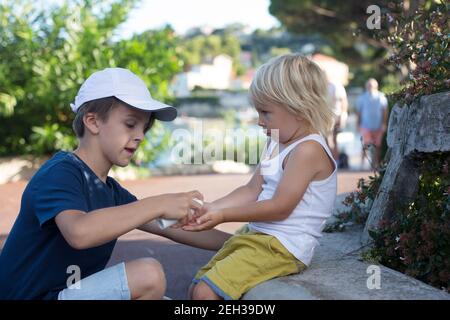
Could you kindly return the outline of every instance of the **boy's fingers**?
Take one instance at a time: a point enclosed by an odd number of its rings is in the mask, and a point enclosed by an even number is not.
[[[203,215],[203,214],[200,210],[196,210],[194,214],[193,219],[195,220],[199,217]]]
[[[202,224],[206,223],[207,222],[211,219],[209,215],[210,214],[206,214],[202,216],[200,216],[200,217],[196,219],[197,224],[201,225]]]
[[[203,196],[199,191],[195,190],[193,191],[191,191],[189,192],[190,196],[194,197],[192,198],[197,198],[203,201],[204,197]]]
[[[181,227],[186,224],[187,224],[188,220],[187,222],[186,216],[185,218],[183,218],[173,225],[170,227],[174,228],[178,228]]]
[[[191,198],[190,207],[193,209],[199,210],[201,209],[203,205],[197,201],[193,198],[192,200]]]

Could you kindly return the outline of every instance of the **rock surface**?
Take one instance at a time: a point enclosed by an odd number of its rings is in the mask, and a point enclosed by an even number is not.
[[[450,92],[445,92],[423,97],[408,106],[395,105],[390,115],[387,138],[387,142],[389,149],[389,162],[378,193],[375,199],[365,226],[362,239],[363,243],[371,242],[368,231],[377,228],[381,219],[388,218],[393,212],[396,204],[405,203],[414,198],[418,190],[419,171],[416,166],[413,158],[415,153],[429,153],[441,151],[450,151]]]

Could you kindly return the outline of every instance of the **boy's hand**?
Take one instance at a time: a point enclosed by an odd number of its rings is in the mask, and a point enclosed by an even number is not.
[[[177,222],[177,223],[171,226],[171,228],[180,228],[186,225],[194,225],[198,224],[196,222],[197,218],[198,218],[203,215],[207,212],[213,210],[213,203],[203,202],[203,206],[201,208],[194,210],[194,213],[190,215],[185,217]]]
[[[211,210],[202,215],[196,219],[195,223],[190,223],[186,225],[185,225],[181,228],[186,231],[201,231],[211,229],[215,227],[217,225],[224,222],[223,211],[221,210]]]
[[[196,191],[190,191],[190,192],[171,194],[163,195],[162,206],[163,204],[163,213],[160,218],[178,220],[182,219],[186,217],[190,220],[191,210],[195,211],[201,209],[202,205],[198,202],[194,200],[195,198],[203,200],[203,196],[200,192]]]

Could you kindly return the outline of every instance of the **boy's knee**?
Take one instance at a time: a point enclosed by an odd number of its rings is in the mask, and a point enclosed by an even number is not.
[[[194,286],[192,292],[192,297],[190,297],[194,300],[218,300],[223,299],[215,293],[207,284],[203,282],[199,282],[198,284]]]
[[[157,260],[150,258],[144,258],[142,262],[142,269],[141,271],[142,275],[143,285],[150,290],[157,290],[161,292],[161,296],[163,296],[166,289],[166,280],[164,271],[162,266]]]
[[[158,299],[162,298],[166,289],[166,281],[164,271],[162,265],[156,260],[152,258],[144,258],[132,261],[128,264],[127,273],[130,273],[129,280],[130,289],[132,292],[132,298],[147,297],[147,298]]]

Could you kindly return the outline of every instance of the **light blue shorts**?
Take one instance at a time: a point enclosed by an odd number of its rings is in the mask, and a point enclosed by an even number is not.
[[[125,263],[123,262],[113,266],[91,275],[89,277],[85,278],[58,293],[58,300],[131,300],[131,295],[126,274]]]

